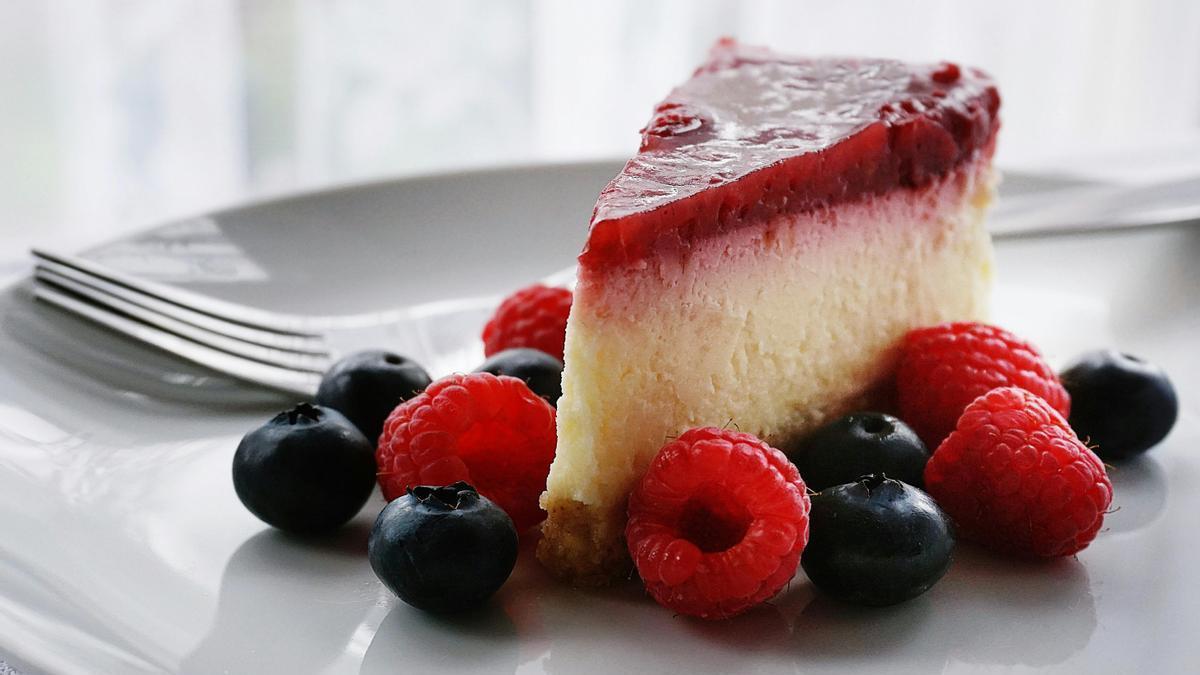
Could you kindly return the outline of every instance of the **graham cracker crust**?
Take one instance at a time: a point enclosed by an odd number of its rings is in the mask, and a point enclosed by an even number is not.
[[[542,526],[543,535],[537,547],[537,558],[553,575],[573,585],[589,587],[601,587],[630,574],[632,566],[624,540],[625,513],[624,504],[619,509],[605,509],[570,499],[553,499],[542,504],[548,515]]]

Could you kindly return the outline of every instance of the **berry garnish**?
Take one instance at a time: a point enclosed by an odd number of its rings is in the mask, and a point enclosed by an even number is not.
[[[419,364],[405,357],[380,350],[369,350],[352,354],[338,361],[327,371],[320,384],[314,401],[318,404],[336,409],[353,422],[373,444],[378,439],[385,419],[399,403],[416,395],[431,383],[429,375]]]
[[[809,489],[818,491],[851,482],[866,474],[881,473],[914,486],[921,486],[924,468],[929,456],[929,450],[912,429],[896,417],[876,412],[860,412],[843,417],[818,429],[785,453],[796,466]]]
[[[537,284],[520,290],[507,297],[500,305],[483,330],[482,338],[486,357],[506,349],[520,347],[527,347],[540,350],[561,361],[563,357],[566,325],[572,301],[572,291],[565,289]]]
[[[515,377],[524,381],[532,391],[548,401],[552,405],[556,405],[562,393],[562,378],[563,362],[537,349],[525,348],[513,348],[498,352],[487,359],[476,371]]]
[[[1000,328],[980,323],[950,323],[911,331],[904,337],[896,384],[901,416],[918,434],[929,448],[936,448],[953,429],[963,410],[976,398],[997,387],[1017,386],[1039,396],[1065,417],[1069,413],[1070,399],[1053,370],[1031,344]]]
[[[801,559],[804,570],[817,588],[830,595],[855,604],[881,606],[899,603],[924,593],[944,575],[950,565],[955,539],[949,520],[929,495],[910,485],[873,473],[850,483],[825,489],[811,498],[810,539]]]
[[[479,607],[509,578],[517,559],[518,541],[513,522],[504,511],[464,481],[443,487],[418,485],[388,504],[377,517],[369,538],[368,553],[371,566],[380,580],[406,603],[423,610],[434,612],[455,612]]]
[[[1069,556],[1087,547],[1099,530],[1112,498],[1112,486],[1098,457],[1079,440],[1059,412],[1036,395],[1014,386],[992,390],[969,405],[958,422],[956,429],[933,454],[925,470],[925,488],[955,521],[961,535],[999,551],[1030,557]]]
[[[629,551],[648,592],[662,605],[679,613],[710,619],[732,617],[774,596],[793,576],[808,537],[809,500],[801,476],[783,454],[750,434],[708,427],[691,429],[662,448],[630,496],[625,535]]]
[[[352,518],[368,499],[375,481],[373,446],[351,422],[335,410],[303,403],[290,410],[279,414],[262,426],[246,434],[237,447],[232,464],[233,483],[239,499],[258,518],[277,528],[298,533],[316,533],[336,529]]]
[[[380,483],[386,500],[398,498],[414,485],[444,485],[464,480],[478,487],[479,492],[508,512],[520,532],[546,517],[538,504],[556,448],[555,409],[535,394],[519,379],[485,373],[449,376],[430,385],[425,392],[399,405],[386,421],[376,452]]]
[[[1141,454],[1161,441],[1171,431],[1178,414],[1178,399],[1171,381],[1159,367],[1138,358],[1112,350],[1098,350],[1083,355],[1061,372],[1062,383],[1070,393],[1072,401],[1069,422],[1079,437],[1091,445],[1098,456],[1106,460],[1123,460]]]

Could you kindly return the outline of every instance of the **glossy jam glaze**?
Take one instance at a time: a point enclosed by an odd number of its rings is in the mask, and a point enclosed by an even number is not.
[[[656,107],[654,116],[642,131],[641,149],[602,192],[595,207],[588,242],[579,260],[586,269],[634,264],[649,257],[686,251],[694,240],[720,235],[784,212],[804,211],[894,189],[922,187],[980,153],[991,154],[998,125],[999,94],[984,73],[952,64],[912,65],[890,60],[848,59],[807,59],[783,56],[723,39],[713,49],[708,62]]]

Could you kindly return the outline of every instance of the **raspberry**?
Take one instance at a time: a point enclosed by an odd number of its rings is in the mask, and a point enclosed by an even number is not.
[[[710,619],[732,617],[774,596],[793,576],[808,538],[809,496],[798,472],[782,453],[749,434],[707,427],[691,429],[662,448],[629,498],[629,519],[625,533],[629,551],[647,590],[657,602],[679,613]]]
[[[1097,534],[1112,498],[1112,486],[1099,459],[1076,436],[1062,416],[1041,398],[1015,386],[995,389],[968,405],[954,431],[936,450],[925,469],[925,488],[952,517],[963,536],[1002,552],[1031,557],[1069,556],[1085,548]]]
[[[1033,346],[1003,329],[981,323],[951,323],[910,331],[904,338],[896,384],[901,417],[915,430],[929,448],[936,448],[953,429],[964,408],[978,397],[997,387],[1017,386],[1039,396],[1065,417],[1069,416],[1070,398],[1052,369]]]
[[[538,349],[562,361],[563,357],[566,325],[572,301],[572,292],[567,289],[551,287],[538,284],[517,291],[505,299],[485,326],[482,336],[486,357],[506,349],[524,347]]]
[[[421,394],[399,405],[386,420],[376,452],[380,486],[388,502],[405,494],[409,487],[424,485],[448,485],[465,480],[507,512],[520,532],[546,517],[538,504],[556,448],[555,409],[517,378],[480,373],[466,375],[451,375],[432,384]]]

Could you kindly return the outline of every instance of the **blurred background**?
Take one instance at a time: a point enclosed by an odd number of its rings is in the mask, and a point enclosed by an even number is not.
[[[1054,171],[1139,166],[1152,171],[1197,161],[1200,151],[1200,3],[1195,0],[926,1],[620,0],[577,2],[543,0],[336,1],[332,0],[0,0],[0,241],[6,262],[34,241],[72,249],[148,223],[268,194],[372,178],[477,165],[615,157],[632,153],[653,104],[694,69],[714,39],[723,34],[797,53],[866,55],[930,61],[948,59],[981,66],[998,78],[1004,101],[999,161],[1003,167]]]

